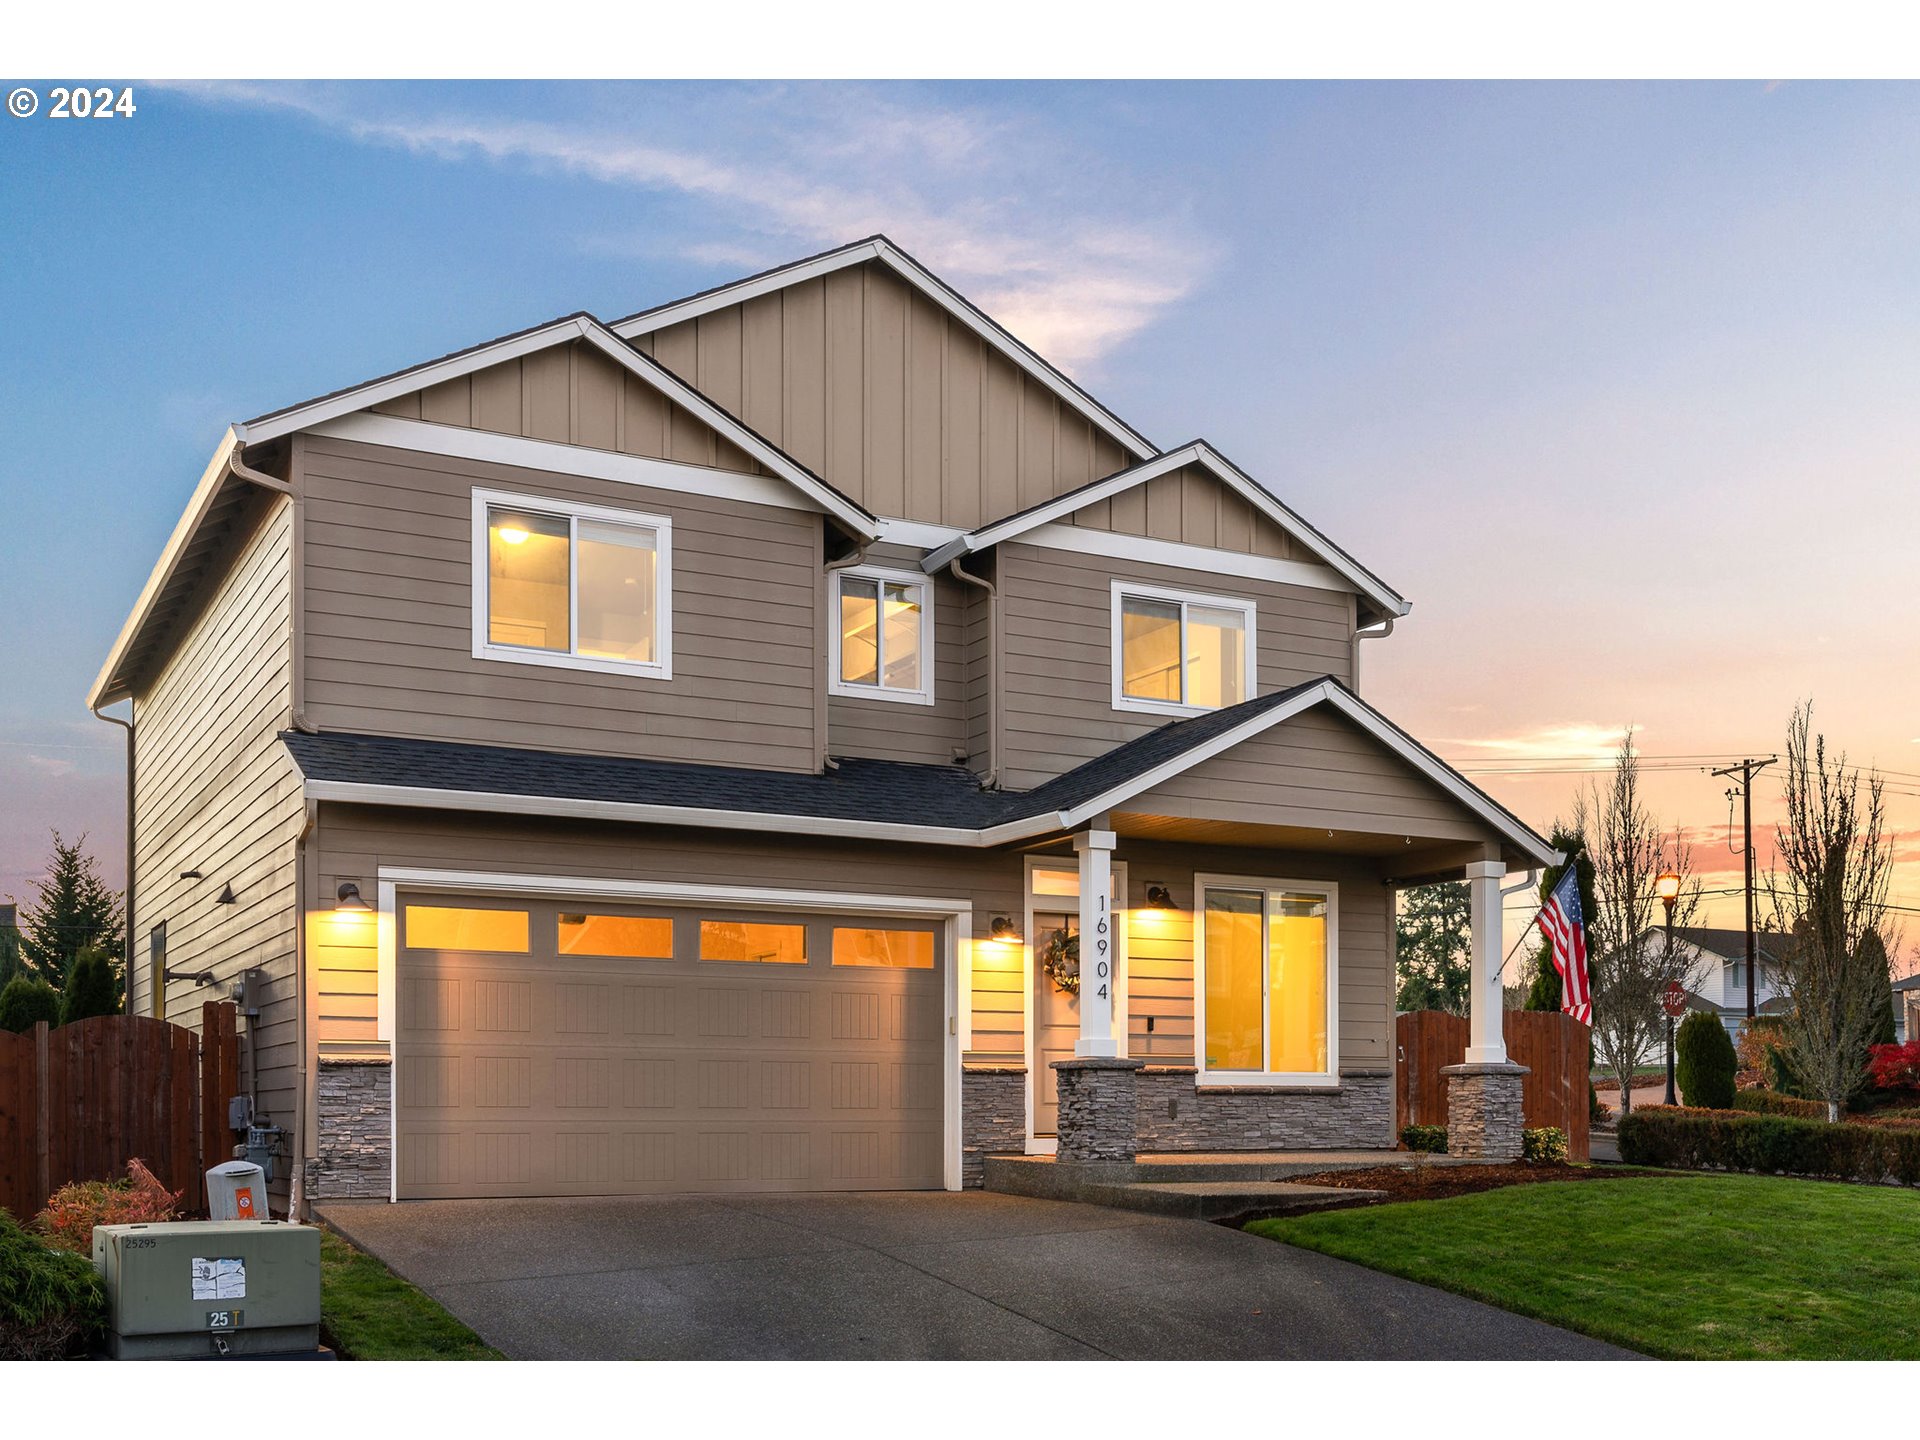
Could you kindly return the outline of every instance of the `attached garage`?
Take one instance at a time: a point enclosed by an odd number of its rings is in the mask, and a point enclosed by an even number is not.
[[[396,1196],[418,1198],[937,1188],[943,1184],[949,928],[937,917],[406,892],[394,904]]]

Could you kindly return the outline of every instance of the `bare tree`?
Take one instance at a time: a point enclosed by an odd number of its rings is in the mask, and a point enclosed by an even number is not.
[[[1682,877],[1673,923],[1691,924],[1700,901],[1699,883],[1691,878],[1691,852],[1677,833],[1665,833],[1638,793],[1639,764],[1631,728],[1623,738],[1612,774],[1604,790],[1597,783],[1576,799],[1571,828],[1584,837],[1593,866],[1594,906],[1587,923],[1594,1047],[1600,1060],[1619,1077],[1623,1112],[1630,1111],[1633,1074],[1639,1062],[1664,1035],[1661,995],[1670,981],[1684,981],[1691,966],[1661,933],[1666,918],[1655,887],[1660,874],[1669,870]]]
[[[1771,889],[1777,927],[1786,938],[1779,968],[1782,988],[1791,1008],[1784,1025],[1787,1056],[1804,1084],[1826,1104],[1831,1122],[1862,1082],[1886,982],[1886,948],[1883,937],[1893,860],[1892,838],[1885,832],[1884,777],[1869,771],[1862,791],[1860,772],[1848,766],[1844,754],[1829,760],[1823,735],[1811,735],[1811,702],[1797,706],[1790,722],[1785,773],[1787,820],[1776,829],[1776,862]]]

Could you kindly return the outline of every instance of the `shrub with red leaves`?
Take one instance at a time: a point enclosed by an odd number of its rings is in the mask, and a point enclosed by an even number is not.
[[[182,1194],[170,1192],[137,1157],[129,1161],[126,1180],[72,1182],[56,1191],[36,1218],[35,1227],[49,1245],[85,1256],[92,1255],[93,1229],[98,1225],[149,1223],[171,1219]]]
[[[1868,1070],[1877,1088],[1893,1090],[1920,1090],[1920,1040],[1913,1040],[1903,1044],[1876,1045],[1871,1048]]]

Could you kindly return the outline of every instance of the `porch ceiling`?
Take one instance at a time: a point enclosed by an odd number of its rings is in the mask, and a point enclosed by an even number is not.
[[[1146,840],[1246,848],[1275,849],[1371,858],[1379,861],[1384,878],[1406,880],[1458,878],[1469,862],[1498,856],[1511,871],[1521,872],[1539,863],[1515,846],[1462,839],[1455,835],[1388,834],[1377,830],[1228,820],[1116,811],[1109,816],[1112,829],[1121,836]]]

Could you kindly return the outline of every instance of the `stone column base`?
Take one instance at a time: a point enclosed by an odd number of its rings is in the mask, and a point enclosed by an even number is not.
[[[1510,1162],[1521,1157],[1523,1128],[1522,1081],[1529,1068],[1514,1063],[1470,1064],[1447,1066],[1440,1071],[1448,1086],[1447,1154],[1451,1156],[1495,1162]]]
[[[1051,1063],[1057,1073],[1059,1106],[1057,1160],[1076,1162],[1131,1162],[1136,1158],[1138,1117],[1136,1078],[1145,1060],[1114,1057],[1080,1057]]]

